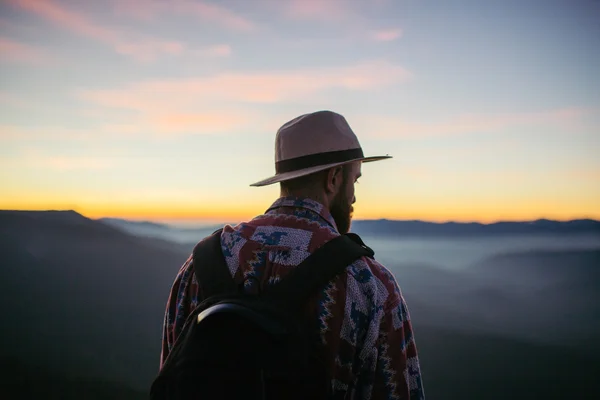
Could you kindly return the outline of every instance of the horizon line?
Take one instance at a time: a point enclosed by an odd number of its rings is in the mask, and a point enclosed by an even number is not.
[[[104,219],[113,219],[136,223],[148,223],[160,225],[175,226],[181,225],[188,226],[209,227],[227,224],[232,224],[237,223],[232,221],[226,222],[229,218],[218,219],[213,219],[211,223],[209,219],[198,219],[190,218],[186,220],[181,218],[173,219],[166,218],[162,219],[143,218],[110,216],[92,217],[85,214],[74,209],[50,209],[0,209],[0,211],[11,212],[73,212],[83,217],[93,221],[98,221]],[[530,223],[534,222],[545,221],[565,223],[577,221],[587,221],[600,222],[600,220],[589,216],[574,217],[562,219],[543,217],[538,217],[530,219],[498,219],[487,222],[479,220],[460,220],[456,219],[438,220],[414,218],[408,219],[399,219],[382,217],[380,218],[361,218],[353,219],[353,222],[364,221],[416,222],[436,224],[447,224],[451,223],[462,224],[474,224],[489,225],[501,223]],[[182,222],[181,224],[174,223],[175,220]],[[163,222],[170,219],[173,222]]]

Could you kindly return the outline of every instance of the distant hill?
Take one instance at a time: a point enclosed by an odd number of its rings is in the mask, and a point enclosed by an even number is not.
[[[535,251],[501,254],[489,258],[471,267],[471,275],[477,275],[482,285],[478,291],[473,294],[483,298],[495,290],[508,294],[511,298],[504,302],[504,307],[498,307],[495,318],[500,319],[511,320],[523,329],[527,328],[528,334],[558,341],[568,338],[568,342],[573,345],[578,345],[600,354],[600,343],[597,339],[600,335],[600,249],[575,251],[565,250]],[[590,340],[594,335],[597,340]],[[562,323],[556,324],[558,318]]]
[[[583,234],[600,235],[600,221],[590,220],[557,221],[545,220],[518,222],[501,222],[489,224],[475,223],[458,223],[454,222],[442,223],[379,219],[381,220],[355,220],[352,224],[352,231],[361,235],[395,237],[483,237],[525,235],[564,235]],[[103,218],[99,221],[137,235],[167,239],[183,243],[192,243],[201,239],[225,224],[199,228],[182,228],[146,221],[141,222],[112,218]]]
[[[571,346],[600,358],[600,344],[597,339],[600,335],[600,248],[595,250],[566,250],[522,251],[494,255],[480,260],[469,267],[454,271],[433,265],[414,265],[394,264],[390,266],[399,282],[417,324],[434,325],[466,333],[478,332],[540,343]]]
[[[508,277],[512,276],[521,279],[536,279],[536,283],[543,281],[565,282],[565,278],[570,282],[600,284],[600,249],[590,249],[588,250],[547,250],[541,251],[537,250],[497,254],[470,267],[479,271],[484,270],[489,277],[491,273],[498,278],[502,276]]]
[[[596,357],[561,347],[530,343],[487,334],[475,333],[465,334],[437,326],[418,326],[415,333],[418,337],[417,342],[423,376],[426,397],[433,399],[484,399],[488,400],[517,399],[598,399],[600,394],[600,382],[598,375],[600,360]]]
[[[471,237],[508,235],[529,235],[550,234],[554,235],[591,234],[600,235],[600,221],[590,220],[555,221],[543,220],[520,222],[500,222],[488,224],[476,223],[460,223],[454,222],[438,223],[419,221],[400,221],[381,219],[379,220],[358,220],[353,222],[352,229],[360,234],[366,234],[374,236],[385,235],[419,237],[454,237],[458,236]]]
[[[116,218],[99,218],[98,221],[111,225],[118,227],[137,227],[140,229],[174,229],[167,224],[163,224],[147,221],[133,221],[124,219]]]
[[[151,238],[159,238],[181,243],[192,245],[196,243],[216,230],[222,227],[223,225],[210,226],[206,227],[196,227],[186,228],[178,227],[166,224],[162,224],[148,221],[133,221],[116,218],[101,218],[96,221],[119,229],[125,232],[139,236]]]
[[[115,228],[72,212],[18,212],[0,211],[0,280],[4,286],[0,293],[0,311],[4,321],[1,329],[0,356],[12,356],[34,361],[41,366],[65,375],[76,373],[80,376],[127,383],[138,389],[146,389],[150,378],[158,369],[162,323],[166,299],[177,272],[190,253],[181,246],[161,240],[136,237]]]

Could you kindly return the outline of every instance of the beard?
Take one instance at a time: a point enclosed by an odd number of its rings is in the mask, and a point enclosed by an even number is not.
[[[345,183],[342,188],[337,194],[334,199],[331,206],[330,212],[337,226],[339,233],[342,234],[348,233],[350,230],[352,218],[353,211],[353,207],[346,194]]]

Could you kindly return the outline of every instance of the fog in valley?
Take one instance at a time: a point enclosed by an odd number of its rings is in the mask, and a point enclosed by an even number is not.
[[[409,306],[422,366],[427,398],[520,398],[564,396],[571,398],[596,398],[600,394],[597,376],[600,369],[600,224],[595,221],[518,223],[510,226],[482,227],[430,224],[410,226],[382,221],[357,221],[352,227],[375,252],[375,257],[395,274]],[[163,311],[175,275],[196,242],[219,227],[214,226],[197,229],[115,220],[91,220],[73,212],[0,212],[0,235],[3,323],[1,353],[4,371],[60,376],[49,380],[57,391],[76,384],[99,398],[143,398],[158,368]]]

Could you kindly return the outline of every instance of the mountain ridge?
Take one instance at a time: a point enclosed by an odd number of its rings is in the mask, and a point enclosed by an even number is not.
[[[581,224],[600,225],[600,220],[588,218],[579,218],[564,220],[556,220],[543,218],[530,220],[501,220],[489,223],[474,221],[458,221],[452,220],[441,222],[432,221],[420,219],[402,219],[376,218],[374,219],[354,219],[353,223],[418,223],[434,225],[478,225],[487,226],[507,224],[532,224],[536,225],[547,224]],[[185,228],[166,223],[162,223],[149,220],[133,220],[125,218],[105,217],[95,219],[102,222],[125,222],[142,226],[150,226],[167,228],[188,229],[196,229],[211,226],[217,226],[222,224],[214,224],[199,226],[193,226]]]
[[[492,222],[466,221],[461,221],[451,220],[440,222],[432,221],[421,219],[404,219],[375,218],[371,219],[354,219],[353,224],[419,224],[435,226],[483,226],[487,227],[496,226],[522,225],[527,226],[582,226],[600,229],[600,220],[589,218],[577,218],[565,220],[561,220],[542,218],[527,220],[500,220]],[[92,218],[71,209],[61,210],[50,209],[46,210],[24,210],[0,209],[0,214],[13,214],[26,215],[32,217],[39,215],[47,215],[79,217],[94,221],[99,221],[105,223],[126,223],[138,226],[143,226],[157,228],[165,228],[183,230],[192,230],[203,229],[209,227],[225,225],[221,223],[184,227],[180,227],[172,224],[157,222],[150,220],[134,220],[125,218],[109,217]]]
[[[158,370],[165,302],[174,278],[190,252],[177,245],[156,247],[158,240],[138,237],[74,212],[26,213],[0,212],[0,251],[3,255],[0,276],[6,287],[0,294],[0,310],[8,323],[1,331],[0,358],[16,359],[24,364],[18,375],[33,370],[33,379],[20,378],[12,387],[16,392],[37,395],[31,382],[40,383],[39,371],[30,362],[55,373],[53,392],[69,399],[67,389],[80,399],[89,393],[108,398],[135,398],[138,392],[146,392]],[[585,395],[599,389],[595,367],[599,366],[598,350],[590,351],[598,331],[590,322],[576,336],[574,331],[583,324],[564,321],[579,304],[588,307],[585,315],[597,315],[596,276],[588,273],[595,265],[583,252],[584,257],[563,259],[555,254],[535,256],[540,262],[533,266],[535,260],[512,258],[510,262],[529,267],[530,276],[500,268],[493,277],[482,268],[473,268],[463,274],[449,270],[404,269],[399,265],[390,266],[401,283],[411,311],[428,392],[433,398],[546,398],[551,395],[569,398],[592,398]],[[522,332],[530,331],[532,315],[528,310],[545,314],[537,317],[541,324],[561,319],[572,346],[563,344],[563,336],[547,338],[550,344],[537,337],[526,337]],[[532,291],[526,308],[513,287],[516,281],[536,282],[551,274],[543,292]],[[467,272],[485,281],[476,286],[464,276]],[[557,282],[553,277],[562,272],[574,278]],[[576,275],[567,272],[573,269],[573,260],[581,264]],[[548,269],[548,258],[560,265]],[[482,317],[492,314],[495,326]],[[555,290],[572,286],[567,292]],[[496,329],[500,325],[506,325],[503,332]]]
[[[529,221],[507,221],[491,223],[467,222],[446,222],[442,223],[417,220],[403,220],[375,219],[373,220],[354,220],[352,224],[352,231],[362,235],[404,237],[468,237],[514,235],[542,235],[547,234],[558,235],[585,234],[600,235],[600,221],[589,219],[577,219],[566,221],[560,221],[545,219]],[[115,218],[99,218],[100,222],[123,229],[131,233],[162,236],[171,233],[180,236],[197,233],[197,236],[208,235],[225,224],[218,224],[202,227],[178,227],[167,224],[148,221],[137,221]]]

